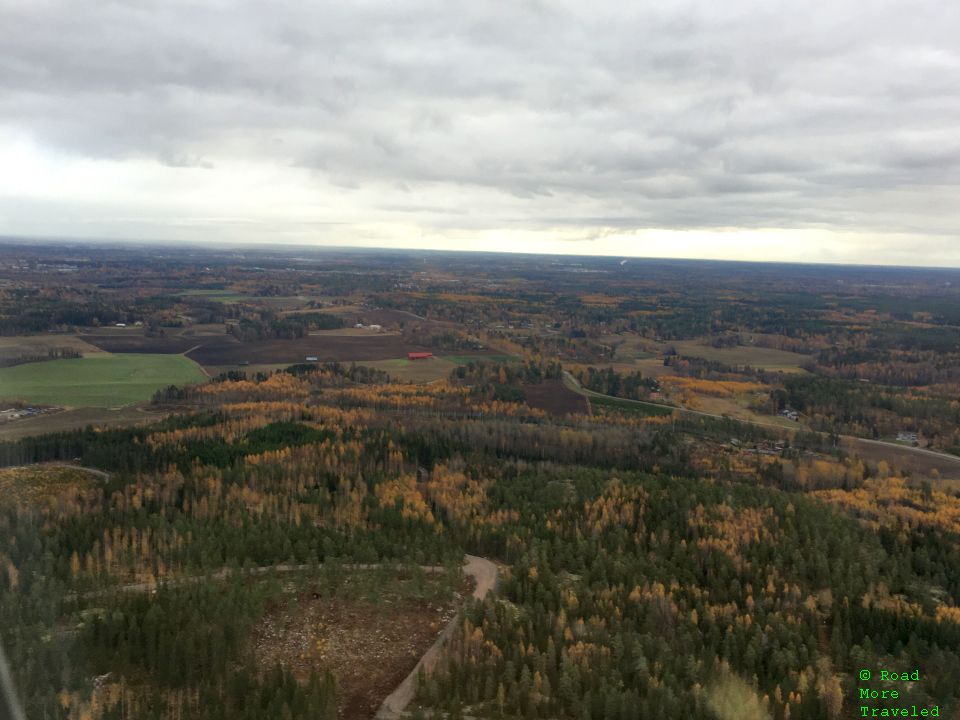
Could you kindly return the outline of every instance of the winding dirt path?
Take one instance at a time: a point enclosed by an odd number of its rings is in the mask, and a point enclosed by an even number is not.
[[[386,698],[375,716],[376,720],[396,720],[404,716],[404,712],[416,693],[418,676],[421,670],[426,674],[432,672],[440,658],[444,646],[456,630],[460,622],[459,612],[450,621],[433,644],[421,658],[413,669],[395,690]],[[466,562],[463,572],[475,580],[474,598],[482,599],[495,588],[498,578],[498,570],[495,564],[485,558],[469,555],[465,555]]]

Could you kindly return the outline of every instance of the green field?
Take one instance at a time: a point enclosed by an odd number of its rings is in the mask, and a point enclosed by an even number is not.
[[[466,365],[472,362],[503,363],[519,360],[516,356],[510,355],[442,355],[440,359],[459,365]]]
[[[74,359],[32,363],[0,369],[0,399],[9,400],[17,399],[36,404],[78,407],[117,407],[149,399],[156,390],[172,384],[180,385],[204,381],[206,376],[194,362],[180,355],[134,354],[106,354]]]
[[[412,361],[406,358],[402,358],[374,361],[364,361],[357,363],[387,372],[394,379],[402,382],[423,383],[434,382],[448,377],[455,365],[443,359],[435,357],[427,360],[418,360]]]

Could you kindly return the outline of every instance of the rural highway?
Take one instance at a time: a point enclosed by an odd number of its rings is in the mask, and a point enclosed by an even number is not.
[[[737,418],[703,412],[680,407],[616,397],[583,388],[577,379],[569,371],[563,370],[563,377],[568,388],[588,398],[593,397],[600,397],[618,401],[659,408],[666,408],[687,415],[732,421],[756,426],[781,430],[809,430],[800,426],[792,427],[771,423]],[[881,440],[875,440],[845,435],[837,435],[840,439],[854,444],[863,443],[884,448],[889,448],[936,459],[954,467],[956,471],[960,473],[960,457],[924,448],[914,447]]]

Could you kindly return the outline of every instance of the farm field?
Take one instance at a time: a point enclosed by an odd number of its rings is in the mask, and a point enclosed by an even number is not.
[[[204,341],[215,342],[228,337],[224,334],[213,336],[194,337],[183,335],[169,335],[161,337],[146,337],[140,330],[135,330],[128,333],[105,333],[80,335],[79,339],[107,353],[181,354]]]
[[[91,425],[103,428],[114,428],[155,422],[166,416],[166,412],[148,411],[143,407],[144,403],[137,403],[118,408],[94,407],[82,407],[37,416],[8,423],[0,424],[0,441],[16,440],[34,435],[78,429]]]
[[[105,351],[119,353],[177,354],[181,353],[203,366],[231,366],[265,364],[287,365],[304,362],[307,356],[316,356],[319,362],[335,361],[391,360],[412,351],[430,351],[428,347],[406,343],[401,336],[387,333],[375,333],[361,336],[337,335],[311,335],[291,340],[262,340],[243,343],[231,335],[175,335],[158,338],[149,338],[142,335],[88,335],[83,338]]]
[[[663,365],[663,358],[646,358],[636,360],[632,366],[615,365],[614,367],[620,371],[630,372],[635,370],[639,371],[646,377],[651,377],[656,378],[677,375],[672,367]]]
[[[714,397],[703,395],[697,395],[697,405],[694,409],[700,412],[717,415],[725,415],[735,419],[779,426],[791,430],[798,430],[802,425],[781,416],[759,414],[747,407],[748,397],[744,396],[730,398]]]
[[[893,443],[877,442],[858,438],[844,437],[842,442],[845,447],[855,452],[866,461],[876,463],[883,461],[906,474],[929,475],[934,472],[940,479],[960,480],[960,457],[941,454],[919,452],[907,446],[899,447]]]
[[[163,328],[163,335],[156,339],[160,340],[177,337],[188,337],[218,335],[224,335],[226,331],[224,323],[200,323],[181,327],[171,327]],[[131,338],[146,338],[146,329],[141,326],[129,326],[121,328],[110,325],[85,329],[79,336],[90,336],[116,338],[124,337]]]
[[[676,376],[676,371],[670,366],[664,366],[662,358],[646,358],[633,361],[623,361],[569,364],[570,368],[584,369],[590,365],[600,368],[611,368],[620,373],[628,374],[639,371],[645,377],[655,378]]]
[[[204,381],[206,376],[198,366],[185,357],[177,355],[123,354],[119,355],[98,355],[82,358],[33,363],[0,369],[0,399],[12,400],[19,399],[30,403],[74,407],[118,407],[149,399],[156,390],[172,384],[185,384]]]
[[[746,345],[728,348],[717,348],[700,339],[679,340],[654,342],[647,339],[628,334],[612,334],[601,336],[600,341],[615,348],[614,360],[620,363],[649,367],[656,364],[662,365],[663,356],[672,347],[679,355],[702,358],[707,360],[721,362],[734,367],[748,365],[758,369],[795,373],[805,372],[801,366],[812,361],[813,357],[803,354],[763,347]]]
[[[542,410],[552,415],[561,416],[573,413],[588,414],[588,403],[586,397],[566,387],[561,380],[555,379],[544,381],[538,384],[529,384],[522,386],[527,405],[533,408]]]
[[[75,350],[85,355],[98,354],[104,353],[101,349],[73,335],[67,334],[48,334],[42,335],[8,336],[0,337],[0,360],[33,355],[45,355],[49,350],[66,349]]]
[[[387,372],[391,377],[402,382],[424,383],[431,382],[447,378],[456,365],[444,358],[434,357],[423,360],[410,360],[406,358],[399,358],[384,360],[366,361],[361,364]]]
[[[259,296],[240,293],[230,290],[208,289],[188,289],[176,294],[185,297],[202,297],[213,301],[226,302],[256,302],[266,304],[275,304],[282,303],[286,304],[297,303],[307,300],[307,298],[296,296]]]
[[[633,334],[624,333],[622,334],[610,334],[600,336],[599,341],[605,344],[615,348],[613,359],[620,362],[629,363],[633,361],[653,358],[657,356],[655,345],[652,341]]]
[[[402,382],[411,382],[418,383],[431,382],[447,378],[457,366],[479,361],[490,362],[507,362],[517,359],[512,356],[500,355],[447,355],[435,356],[429,359],[412,361],[405,358],[397,358],[385,360],[365,361],[361,364],[385,371],[393,378]]]
[[[727,348],[716,348],[695,340],[681,340],[661,344],[663,352],[672,346],[679,355],[703,358],[707,360],[721,362],[734,367],[748,365],[758,369],[791,373],[806,373],[802,366],[812,360],[811,356],[764,347],[742,346]]]

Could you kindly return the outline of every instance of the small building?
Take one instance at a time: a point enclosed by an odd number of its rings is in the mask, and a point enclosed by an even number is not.
[[[408,352],[408,360],[419,360],[428,359],[433,357],[433,352]]]
[[[372,324],[367,327],[372,331],[374,331],[378,332],[382,331],[382,326],[378,324]]]

